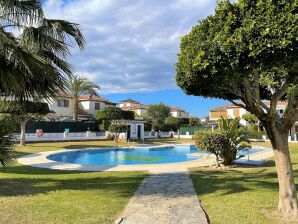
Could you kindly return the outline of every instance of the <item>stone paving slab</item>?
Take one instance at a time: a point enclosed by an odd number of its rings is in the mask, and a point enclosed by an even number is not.
[[[208,223],[205,215],[193,186],[191,179],[186,171],[154,174],[144,180],[127,206],[123,214],[116,222],[118,224],[204,224]]]

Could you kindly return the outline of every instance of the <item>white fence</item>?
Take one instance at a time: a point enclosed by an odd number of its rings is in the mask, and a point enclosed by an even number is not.
[[[45,133],[40,137],[37,136],[36,133],[26,133],[25,136],[26,141],[33,142],[41,142],[54,141],[83,140],[107,140],[108,138],[109,133],[108,131],[104,132],[94,132],[89,131],[85,132],[73,132],[65,133],[67,132],[61,133]],[[149,132],[145,131],[147,132],[144,132],[144,137],[145,139],[154,138],[166,138],[173,137],[177,136],[177,133],[171,131],[169,132],[154,132],[156,131]],[[126,133],[122,133],[120,136],[120,139],[126,139]],[[20,134],[15,134],[16,139],[19,140],[20,138]]]
[[[175,132],[171,131],[167,132],[163,132],[159,131],[160,132],[154,131],[146,131],[144,132],[144,136],[145,140],[147,138],[166,138],[173,137],[175,134]]]
[[[96,132],[86,131],[88,132],[84,132],[56,133],[43,133],[42,137],[37,137],[35,133],[26,133],[25,136],[26,141],[38,142],[47,141],[58,141],[77,140],[106,140],[108,135],[108,132]],[[15,136],[19,141],[20,137],[20,134],[15,134]]]

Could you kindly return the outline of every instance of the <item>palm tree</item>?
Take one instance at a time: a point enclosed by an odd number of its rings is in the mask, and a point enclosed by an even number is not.
[[[226,145],[223,151],[222,152],[223,164],[227,166],[232,164],[236,159],[237,155],[237,152],[250,147],[249,142],[249,141],[246,129],[240,124],[240,118],[230,119],[225,119],[222,117],[219,121],[218,120],[220,129],[224,132],[227,139]]]
[[[0,0],[0,95],[12,97],[19,100],[31,99],[35,96],[40,96],[48,99],[56,93],[64,90],[67,78],[73,74],[73,68],[66,60],[70,53],[69,49],[70,39],[74,39],[82,51],[85,44],[84,38],[79,28],[79,25],[62,20],[50,19],[45,18],[42,8],[41,0]]]
[[[97,92],[95,91],[100,89],[100,87],[94,83],[90,81],[84,76],[79,77],[81,76],[73,75],[75,76],[70,77],[66,87],[69,94],[71,95],[73,103],[73,112],[72,110],[73,116],[73,120],[76,121],[78,120],[78,97],[82,95],[88,94],[98,96]]]

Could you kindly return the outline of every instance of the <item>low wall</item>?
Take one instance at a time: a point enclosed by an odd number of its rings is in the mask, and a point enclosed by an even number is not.
[[[35,133],[26,133],[25,138],[27,142],[41,142],[46,141],[44,142],[53,141],[58,141],[77,140],[106,140],[109,133],[110,132],[94,132],[89,131],[85,132],[80,132],[60,133],[43,133],[42,137],[37,137]],[[20,134],[15,134],[16,139],[19,140],[20,138]]]

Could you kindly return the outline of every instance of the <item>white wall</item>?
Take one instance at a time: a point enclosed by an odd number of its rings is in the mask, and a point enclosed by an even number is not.
[[[106,106],[107,105],[103,102],[95,101],[80,101],[79,103],[79,107],[83,109],[94,117],[96,116],[96,111],[98,110],[95,110],[95,103],[100,103],[100,110],[103,110]]]
[[[59,107],[58,104],[58,100],[56,99],[52,99],[51,102],[48,102],[49,108],[51,110],[55,111],[57,116],[61,116],[65,117],[67,116],[71,117],[72,115],[72,105],[73,107],[72,101],[71,99],[67,99],[65,100],[69,100],[69,106],[67,107]]]

